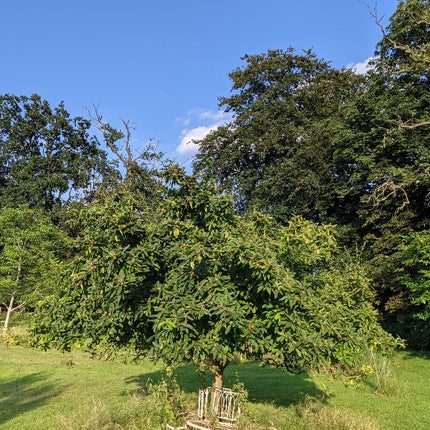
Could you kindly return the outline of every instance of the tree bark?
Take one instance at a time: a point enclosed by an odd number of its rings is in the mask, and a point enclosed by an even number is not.
[[[223,362],[212,359],[210,360],[211,364],[211,370],[213,374],[212,388],[215,388],[221,390],[223,387],[223,374],[226,367],[228,366],[229,362]]]
[[[221,390],[223,386],[223,370],[219,371],[214,371],[213,374],[213,380],[212,387],[217,389]]]
[[[10,299],[9,305],[7,306],[7,310],[6,317],[4,323],[3,330],[3,334],[4,338],[6,336],[9,324],[10,317],[12,313],[13,309],[13,305],[15,297],[16,292],[13,292]]]
[[[14,301],[16,296],[17,290],[15,290],[11,295],[10,301],[8,306],[5,307],[7,307],[7,311],[5,320],[3,328],[3,337],[7,337],[6,336],[8,329],[10,317],[15,310],[19,309],[22,305],[22,304],[18,306],[15,308],[13,308]],[[20,258],[18,263],[17,272],[17,273],[15,281],[16,288],[17,288],[20,281],[21,274],[22,268],[22,258]]]

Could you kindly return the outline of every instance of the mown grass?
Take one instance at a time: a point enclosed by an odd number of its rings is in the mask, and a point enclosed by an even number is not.
[[[148,388],[148,379],[156,383],[162,380],[161,366],[148,361],[138,363],[106,362],[93,360],[79,350],[65,355],[55,351],[45,352],[13,345],[8,347],[2,342],[0,346],[0,429],[71,429],[160,429],[168,416],[158,392],[154,396]],[[375,394],[376,382],[370,377],[346,387],[344,377],[333,378],[328,373],[292,375],[282,370],[249,362],[231,365],[226,369],[225,386],[232,386],[238,378],[250,393],[244,416],[243,427],[249,429],[391,429],[429,429],[430,423],[430,355],[402,352],[395,355],[393,379],[397,388],[387,395]],[[189,409],[195,409],[198,386],[210,384],[210,376],[199,375],[192,366],[181,366],[175,372],[176,379],[183,392],[179,400]]]

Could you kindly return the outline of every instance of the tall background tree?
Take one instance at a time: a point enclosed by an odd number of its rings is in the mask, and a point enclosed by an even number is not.
[[[194,166],[196,170],[210,171],[221,183],[235,195],[239,210],[247,212],[251,207],[271,214],[281,221],[286,222],[290,216],[300,214],[309,219],[326,222],[345,217],[343,202],[336,193],[337,179],[333,174],[333,141],[337,124],[341,119],[340,107],[358,88],[363,79],[347,70],[335,70],[327,61],[320,59],[310,50],[299,55],[291,48],[286,51],[272,50],[265,54],[242,57],[246,65],[230,73],[233,96],[220,98],[220,107],[233,114],[233,121],[225,127],[221,127],[199,142],[199,149]],[[210,165],[204,164],[207,157],[213,161]]]
[[[91,122],[80,117],[72,119],[62,103],[53,108],[38,95],[26,96],[7,95],[0,96],[0,205],[5,206],[16,207],[22,204],[27,204],[33,207],[41,207],[48,211],[61,206],[64,202],[75,198],[89,200],[102,181],[115,173],[108,164],[106,153],[100,148],[96,138],[88,136]]]
[[[341,123],[342,130],[336,145],[335,162],[338,167],[337,174],[343,178],[339,192],[348,199],[356,202],[356,216],[360,236],[368,245],[369,268],[377,284],[377,304],[388,320],[394,321],[399,318],[404,326],[405,314],[412,314],[410,291],[399,282],[397,270],[403,267],[403,256],[398,247],[402,241],[402,237],[413,231],[418,231],[428,228],[430,216],[430,142],[429,138],[430,122],[429,62],[430,58],[430,6],[427,1],[410,0],[400,2],[387,27],[383,27],[376,11],[371,12],[382,31],[382,39],[376,49],[375,70],[370,73],[366,83],[345,107],[345,120]],[[411,323],[411,330],[416,322]]]
[[[377,292],[375,302],[387,322],[395,320],[400,313],[412,314],[410,290],[399,283],[397,269],[402,268],[402,255],[398,247],[408,232],[426,229],[430,218],[430,144],[429,139],[430,117],[429,69],[430,47],[430,7],[428,1],[409,0],[400,2],[387,27],[382,24],[376,10],[369,10],[381,32],[382,40],[377,46],[372,70],[365,76],[357,76],[346,70],[336,70],[309,51],[297,56],[294,51],[270,51],[265,54],[244,57],[246,64],[231,73],[233,95],[221,98],[220,106],[234,115],[230,124],[215,131],[202,140],[194,165],[195,169],[204,171],[218,179],[223,187],[233,192],[236,198],[238,211],[244,213],[253,208],[271,214],[284,223],[293,215],[300,214],[308,219],[337,225],[342,243],[349,248],[361,247]],[[213,159],[213,164],[204,163],[207,158]]]

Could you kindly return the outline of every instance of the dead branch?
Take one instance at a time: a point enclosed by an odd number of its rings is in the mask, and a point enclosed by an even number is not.
[[[430,46],[429,44],[424,44],[423,46],[417,47],[413,49],[407,45],[397,43],[394,39],[387,34],[385,28],[382,24],[382,20],[385,16],[379,17],[378,15],[376,7],[372,8],[367,4],[363,2],[368,9],[370,14],[374,19],[376,24],[380,29],[384,39],[385,39],[392,45],[394,49],[405,52],[414,62],[421,62],[425,65],[430,66],[430,59],[424,54],[428,53]],[[427,20],[420,20],[410,14],[410,18],[418,25],[427,24],[425,25],[430,26],[430,22]],[[389,70],[393,73],[398,74],[404,73],[410,71],[406,69],[391,69]]]
[[[24,306],[25,304],[25,302],[22,303],[10,309],[11,312],[13,313]]]
[[[401,129],[414,129],[426,126],[430,126],[430,121],[423,121],[418,123],[412,124],[411,124],[407,122],[403,122],[400,118],[398,121],[398,128]]]
[[[393,177],[389,177],[380,185],[375,188],[373,192],[369,197],[369,203],[372,203],[373,208],[376,208],[389,199],[397,197],[399,194],[403,195],[403,201],[401,205],[395,209],[394,217],[401,211],[405,209],[410,203],[408,195],[405,189],[402,185],[395,184]]]
[[[131,134],[131,129],[134,129],[134,126],[130,125],[130,121],[127,121],[120,117],[126,131],[125,138],[125,149],[127,156],[128,165],[132,165],[136,160],[133,159],[133,157],[130,144]]]
[[[397,131],[408,130],[414,130],[423,127],[430,126],[430,121],[423,121],[416,123],[412,123],[408,121],[404,121],[399,117],[396,122],[396,127],[391,128],[386,131],[386,136],[384,136],[384,142],[388,136]]]
[[[157,152],[158,142],[154,143],[152,139],[147,143],[145,148],[137,154],[133,152],[131,141],[132,131],[135,129],[133,124],[121,117],[120,118],[123,126],[121,130],[113,127],[108,123],[104,122],[102,116],[99,112],[98,106],[93,105],[92,109],[87,109],[90,119],[99,132],[101,132],[104,140],[107,146],[117,158],[124,167],[126,173],[125,177],[127,181],[132,181],[133,176],[138,175],[136,167],[141,163],[154,172],[159,171],[161,161],[163,158],[163,154]],[[122,145],[117,144],[121,141]],[[162,182],[160,177],[159,182]]]
[[[126,135],[120,130],[114,129],[110,124],[103,121],[103,116],[99,113],[98,106],[94,105],[92,109],[87,109],[91,120],[99,132],[101,132],[104,140],[106,144],[112,152],[118,159],[126,170],[127,174],[129,173],[130,165],[130,138],[131,134],[129,121],[128,123],[121,118],[126,130]],[[127,156],[126,158],[122,153],[121,148],[117,146],[117,141],[125,137],[125,145]]]

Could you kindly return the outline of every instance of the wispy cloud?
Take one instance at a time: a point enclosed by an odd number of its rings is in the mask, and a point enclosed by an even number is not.
[[[206,127],[200,126],[189,130],[187,129],[183,130],[182,137],[180,144],[177,148],[177,152],[182,155],[191,155],[195,154],[198,150],[198,145],[195,141],[201,140],[212,131],[218,127],[215,125],[210,127]]]
[[[351,63],[346,66],[347,68],[352,70],[355,74],[359,74],[360,75],[365,74],[374,67],[369,64],[374,59],[373,57],[369,57],[363,62],[355,63]]]
[[[194,155],[198,150],[198,144],[195,142],[201,140],[205,137],[212,131],[216,130],[217,128],[226,124],[231,119],[230,115],[222,111],[213,112],[215,111],[200,109],[195,109],[188,112],[188,117],[181,120],[186,127],[192,123],[196,125],[196,127],[190,128],[186,128],[182,131],[179,145],[176,149],[177,153],[184,155]],[[198,123],[203,123],[206,125],[198,125]]]
[[[210,110],[204,110],[200,109],[195,111],[198,116],[199,119],[207,119],[215,121],[221,121],[223,122],[227,120],[227,118],[231,117],[225,113],[227,112],[222,111],[218,111],[214,112]]]

